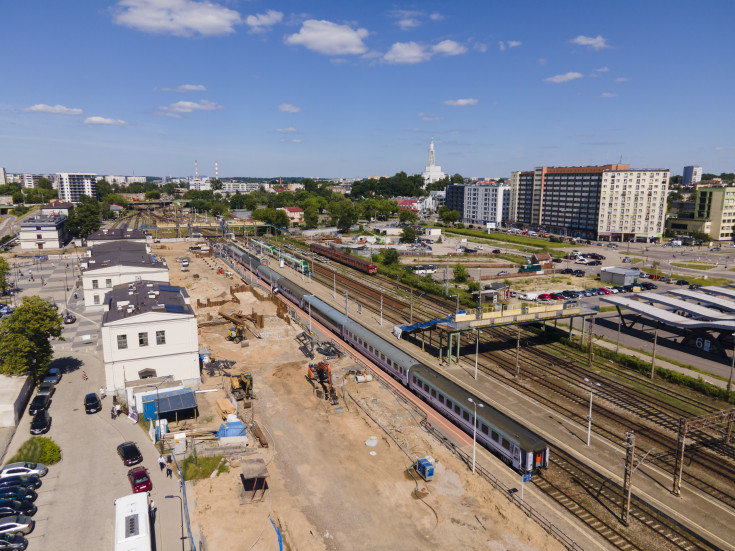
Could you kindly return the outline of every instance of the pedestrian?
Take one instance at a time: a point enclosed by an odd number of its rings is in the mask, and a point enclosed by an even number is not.
[[[119,402],[114,406],[114,408],[117,416],[118,414],[118,417],[121,413],[121,406]]]
[[[101,386],[99,390],[101,400],[102,398],[103,400],[105,396],[105,392],[103,387]]]
[[[116,413],[114,405],[111,409],[111,419],[114,420],[116,419]]]
[[[158,461],[160,468],[161,473],[166,465],[166,463],[163,455],[160,455]]]
[[[172,470],[171,463],[168,463],[166,466],[166,474],[167,478],[172,478]]]
[[[82,373],[82,377],[83,381],[87,381],[88,379],[86,372],[87,371],[83,371]]]

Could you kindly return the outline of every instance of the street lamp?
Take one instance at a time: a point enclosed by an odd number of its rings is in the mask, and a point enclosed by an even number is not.
[[[476,461],[476,443],[477,421],[477,411],[478,405],[480,408],[484,407],[484,404],[478,402],[474,402],[472,398],[468,398],[468,401],[474,405],[473,430],[473,451],[472,468],[472,472],[475,473]]]
[[[456,301],[457,303],[455,312],[455,316],[458,313],[459,309],[459,293],[455,295],[450,295],[449,298],[453,298],[456,297],[457,301]]]
[[[590,383],[590,401],[588,419],[587,445],[590,446],[591,437],[592,417],[592,404],[594,389],[595,386],[600,387],[600,383],[593,383],[590,379],[586,378],[583,380]]]
[[[160,434],[160,404],[159,389],[160,385],[169,380],[173,379],[173,375],[167,375],[159,378],[161,379],[157,384],[153,384],[145,385],[150,387],[152,386],[156,388],[156,421],[158,421],[156,424],[156,436],[158,441],[161,441]],[[163,445],[161,442],[160,449],[163,454]]]
[[[180,503],[181,535],[180,540],[181,538],[182,551],[185,551],[185,547],[184,543],[187,538],[184,536],[183,519],[183,501],[180,496],[172,495],[166,495],[165,498],[167,499],[171,499],[175,498],[179,499]]]
[[[729,377],[727,391],[728,389],[728,397],[730,396],[733,377],[733,371],[735,368],[735,333],[733,333],[734,342],[733,353],[733,360],[731,366],[730,376]]]

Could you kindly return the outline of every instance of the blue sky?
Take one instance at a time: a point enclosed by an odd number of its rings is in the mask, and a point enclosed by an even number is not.
[[[541,165],[601,164],[622,161],[638,168],[669,168],[678,175],[686,164],[697,164],[714,173],[735,170],[735,50],[732,39],[735,3],[728,1],[572,1],[346,2],[342,1],[278,2],[223,0],[77,0],[70,2],[30,1],[0,3],[3,37],[0,64],[4,82],[0,94],[0,165],[10,172],[94,171],[101,174],[192,175],[195,158],[201,174],[214,176],[214,160],[219,162],[220,176],[280,176],[357,177],[423,171],[430,139],[436,140],[437,162],[447,172],[473,176],[504,176]]]

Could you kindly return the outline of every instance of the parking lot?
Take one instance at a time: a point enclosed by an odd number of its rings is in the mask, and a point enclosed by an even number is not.
[[[64,341],[54,342],[55,360],[52,366],[62,368],[63,376],[53,395],[49,410],[52,420],[51,430],[45,435],[51,438],[61,447],[62,461],[51,466],[38,491],[36,527],[28,536],[30,549],[67,549],[95,551],[112,548],[114,539],[114,499],[132,493],[126,474],[128,470],[117,455],[116,446],[125,441],[136,441],[144,459],[142,465],[149,469],[153,486],[150,496],[158,510],[155,516],[156,550],[181,550],[179,499],[164,499],[165,495],[181,495],[178,478],[167,479],[159,469],[157,461],[159,454],[145,432],[125,416],[112,421],[109,411],[112,405],[111,397],[104,398],[102,412],[86,415],[83,405],[84,394],[98,391],[104,380],[104,368],[98,336],[101,313],[88,314],[83,311],[81,302],[74,299],[70,290],[69,310],[77,314],[77,323],[64,326]],[[35,282],[21,281],[22,295],[33,294],[55,299],[62,311],[64,300],[64,264],[58,261],[54,267],[49,261],[42,269],[44,286],[38,277]],[[4,464],[30,436],[29,429],[31,418],[26,411],[4,457]],[[82,381],[82,370],[86,372],[90,380]]]

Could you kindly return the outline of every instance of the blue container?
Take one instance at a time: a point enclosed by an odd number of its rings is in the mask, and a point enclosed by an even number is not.
[[[431,458],[423,458],[418,460],[416,466],[416,470],[421,477],[426,481],[432,481],[434,477],[434,464]]]

